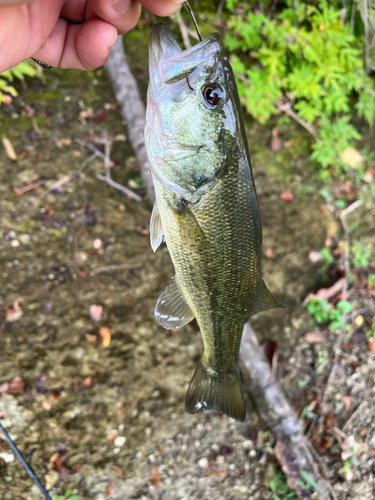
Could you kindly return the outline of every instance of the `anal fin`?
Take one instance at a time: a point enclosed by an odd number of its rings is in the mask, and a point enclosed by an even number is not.
[[[182,327],[191,321],[194,317],[194,316],[185,300],[181,294],[175,277],[173,277],[171,282],[160,296],[155,307],[155,317],[158,323],[166,329],[174,329]]]
[[[237,420],[241,421],[245,421],[246,411],[242,391],[240,372],[237,365],[227,374],[221,375],[208,368],[200,361],[192,378],[185,400],[185,408],[188,413],[200,413],[206,410],[211,410],[216,409]]]

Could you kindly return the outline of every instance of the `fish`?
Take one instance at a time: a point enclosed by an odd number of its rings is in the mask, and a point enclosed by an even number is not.
[[[263,281],[260,267],[262,234],[259,210],[240,101],[233,73],[219,33],[214,33],[191,48],[183,51],[166,25],[158,24],[153,28],[149,50],[149,83],[147,99],[145,142],[155,189],[156,200],[150,220],[150,242],[154,253],[164,240],[175,269],[175,275],[157,301],[155,315],[157,322],[166,329],[179,329],[196,317],[202,336],[204,352],[190,383],[185,400],[185,410],[192,414],[215,409],[239,421],[245,420],[246,412],[238,363],[241,338],[244,325],[255,313],[280,306]]]

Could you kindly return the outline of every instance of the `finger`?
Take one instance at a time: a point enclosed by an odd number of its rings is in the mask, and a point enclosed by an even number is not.
[[[83,23],[85,20],[85,12],[87,0],[66,0],[63,7],[61,11],[61,16],[72,22],[79,23]]]
[[[141,4],[136,0],[90,0],[87,2],[86,13],[86,19],[91,19],[95,17],[98,17],[115,26],[119,34],[126,33],[135,27],[140,16],[141,10]]]
[[[143,6],[152,13],[156,15],[164,17],[172,14],[178,11],[181,7],[185,0],[140,0]]]
[[[102,65],[108,58],[110,49],[115,42],[117,37],[117,31],[114,27],[102,20],[95,18],[83,24],[70,24],[64,19],[60,18],[57,23],[51,35],[39,51],[32,56],[54,67],[60,67],[65,69],[70,68],[85,70],[92,70]]]
[[[27,4],[37,1],[38,0],[0,0],[0,8],[5,7],[15,7],[20,5]]]

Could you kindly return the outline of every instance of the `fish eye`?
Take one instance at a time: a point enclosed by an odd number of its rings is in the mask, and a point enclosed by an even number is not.
[[[209,104],[212,106],[217,106],[223,96],[223,92],[222,91],[217,85],[213,84],[206,84],[202,89],[202,93],[204,98],[207,102]]]

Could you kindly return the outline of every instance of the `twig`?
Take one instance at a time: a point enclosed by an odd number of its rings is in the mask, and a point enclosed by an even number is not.
[[[315,140],[318,141],[318,137],[314,128],[310,125],[297,114],[292,108],[292,102],[288,101],[288,102],[281,103],[277,102],[273,102],[279,112],[283,112],[288,116],[292,118],[314,137]],[[235,76],[244,83],[248,85],[250,84],[249,80],[243,75],[241,73],[235,72]]]
[[[352,36],[354,32],[354,23],[356,8],[357,4],[356,0],[354,0],[352,6],[350,22],[350,29]]]
[[[114,181],[111,177],[105,176],[98,174],[96,174],[96,178],[100,180],[105,182],[116,189],[122,192],[131,198],[138,202],[142,201],[142,198],[131,190],[124,186]]]
[[[343,285],[342,298],[345,299],[347,295],[348,287],[348,278],[350,271],[350,240],[349,229],[346,220],[347,215],[363,204],[363,200],[357,200],[342,211],[340,218],[345,233],[346,247],[344,260],[345,276],[345,280]],[[343,340],[346,324],[350,316],[344,313],[342,323],[339,334],[334,346],[334,358],[331,370],[329,375],[327,381],[321,403],[322,413],[325,414],[325,406],[331,382],[335,375],[341,351],[341,345]]]
[[[273,2],[267,14],[267,18],[270,18],[278,2],[278,0],[273,0]]]
[[[89,274],[91,276],[104,272],[112,271],[117,270],[131,269],[135,269],[143,267],[143,264],[139,263],[135,263],[133,264],[128,264],[110,265],[98,268],[90,271]]]
[[[276,105],[277,109],[281,112],[283,112],[288,116],[292,118],[298,123],[315,138],[316,141],[318,141],[318,137],[314,128],[310,125],[297,114],[292,108],[292,104],[288,102],[288,103],[284,104],[280,104],[276,103]]]
[[[216,15],[216,18],[217,22],[221,22],[221,16],[223,8],[225,4],[225,0],[221,0],[218,7]]]
[[[98,156],[104,161],[105,161],[105,155],[100,150],[90,143],[86,141],[84,141],[78,138],[75,138],[74,141],[80,145],[89,149]]]
[[[44,496],[46,500],[52,500],[52,499],[44,487],[40,482],[36,475],[30,466],[24,458],[8,434],[0,422],[0,433],[5,439],[8,444],[30,477],[34,482]]]
[[[77,143],[93,151],[93,155],[89,156],[91,160],[97,156],[103,160],[105,169],[105,176],[96,173],[96,178],[100,180],[105,182],[116,189],[122,192],[131,198],[138,202],[142,201],[141,197],[128,188],[114,181],[111,176],[110,171],[111,162],[110,157],[110,149],[113,141],[108,136],[104,136],[100,142],[100,143],[104,145],[104,155],[100,150],[90,143],[79,139],[78,138],[74,139]]]
[[[367,398],[364,398],[354,411],[348,420],[343,427],[342,430],[343,431],[347,428],[357,414],[365,403],[367,402]]]

